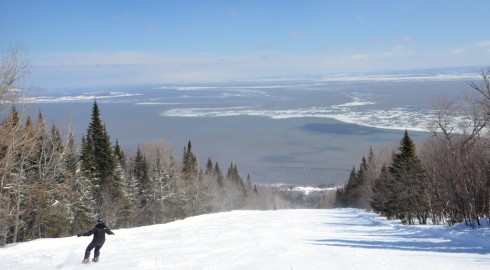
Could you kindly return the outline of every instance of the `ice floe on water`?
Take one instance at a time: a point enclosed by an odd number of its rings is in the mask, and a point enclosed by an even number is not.
[[[93,93],[84,93],[76,95],[52,96],[36,96],[26,97],[22,100],[27,103],[55,103],[70,102],[89,101],[105,99],[111,99],[127,97],[140,96],[140,93],[119,92],[115,92],[101,93],[95,92]]]
[[[427,104],[435,94],[431,94],[434,88],[444,89],[444,94],[453,94],[460,83],[478,79],[478,73],[445,71],[440,73],[424,73],[381,75],[337,75],[321,77],[296,77],[234,82],[203,83],[161,86],[122,91],[105,91],[63,94],[47,91],[51,94],[26,97],[24,101],[28,103],[47,103],[84,102],[101,99],[105,102],[125,102],[142,106],[161,106],[160,116],[167,117],[224,117],[243,116],[266,117],[273,119],[304,118],[328,118],[351,124],[384,129],[427,131],[427,125],[434,117],[434,111]]]
[[[426,125],[434,115],[430,108],[419,107],[415,109],[409,106],[390,109],[364,109],[363,106],[376,104],[376,102],[362,99],[358,97],[353,97],[351,101],[343,104],[321,107],[282,109],[267,109],[251,107],[234,107],[212,108],[178,108],[165,111],[160,115],[168,117],[218,117],[241,116],[253,116],[268,117],[274,119],[281,119],[307,117],[316,118],[331,118],[345,123],[356,124],[364,126],[388,129],[404,129],[421,131],[426,130]]]

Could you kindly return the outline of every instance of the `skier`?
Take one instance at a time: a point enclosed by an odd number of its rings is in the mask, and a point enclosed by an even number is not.
[[[105,241],[105,234],[114,235],[114,234],[105,224],[103,218],[99,218],[95,227],[91,230],[85,233],[81,234],[77,234],[77,237],[94,235],[93,239],[86,249],[84,258],[82,263],[88,263],[91,251],[91,250],[95,248],[93,262],[98,262],[100,253],[100,249],[101,249]]]

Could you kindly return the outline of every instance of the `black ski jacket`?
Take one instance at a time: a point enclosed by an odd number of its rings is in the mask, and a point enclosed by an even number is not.
[[[105,234],[114,235],[114,233],[103,223],[99,223],[91,230],[87,232],[82,234],[84,236],[89,236],[93,234],[94,235],[93,242],[100,243],[104,243],[105,241]]]

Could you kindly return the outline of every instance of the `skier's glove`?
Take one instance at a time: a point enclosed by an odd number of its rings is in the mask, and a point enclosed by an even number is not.
[[[115,234],[112,232],[108,234],[113,235]]]
[[[77,237],[81,237],[82,235],[81,234],[77,234]]]

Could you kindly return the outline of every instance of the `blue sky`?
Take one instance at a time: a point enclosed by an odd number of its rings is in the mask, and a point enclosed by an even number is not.
[[[311,0],[241,1],[108,1],[44,1],[2,0],[2,15],[0,19],[0,46],[3,50],[11,44],[19,44],[28,51],[33,67],[30,85],[52,88],[176,82],[192,82],[234,80],[255,78],[366,72],[379,72],[408,69],[465,66],[490,66],[490,33],[488,29],[488,12],[490,5],[489,0],[399,0],[371,0],[315,1]]]

